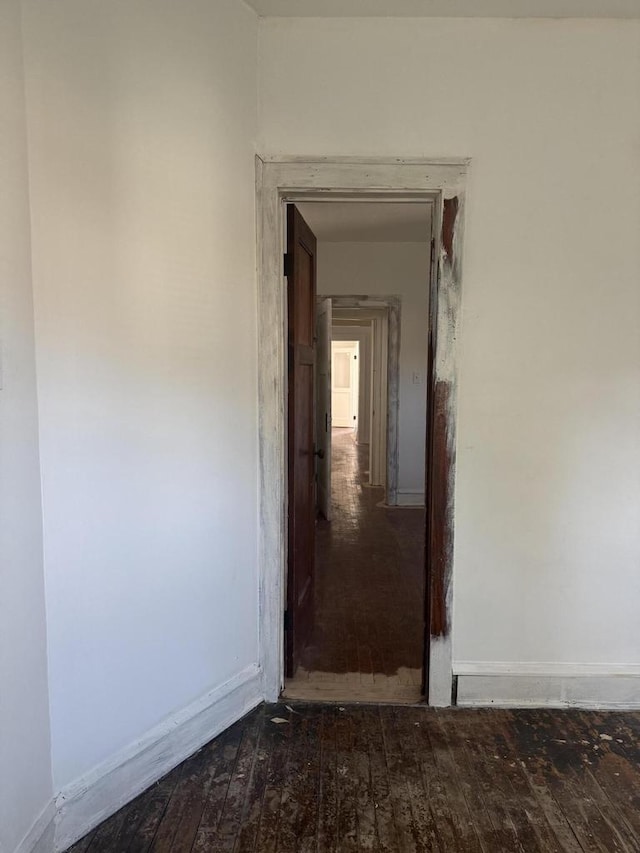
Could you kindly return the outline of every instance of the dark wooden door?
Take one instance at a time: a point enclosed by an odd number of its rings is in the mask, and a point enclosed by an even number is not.
[[[316,274],[316,238],[294,204],[287,206],[287,248],[286,265],[288,308],[288,551],[287,612],[285,627],[286,676],[294,675],[313,626],[313,609],[315,533],[314,382]]]

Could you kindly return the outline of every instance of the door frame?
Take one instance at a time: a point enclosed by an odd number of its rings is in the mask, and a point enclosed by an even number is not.
[[[285,229],[284,203],[304,200],[429,201],[433,203],[434,218],[429,303],[427,385],[426,567],[425,696],[430,705],[445,706],[452,704],[452,607],[455,465],[457,410],[457,346],[462,278],[462,245],[466,184],[470,159],[300,158],[285,159],[256,157],[258,310],[259,474],[259,656],[265,700],[277,701],[284,683],[284,617],[286,597],[287,487],[286,438],[286,288],[283,265]]]
[[[332,343],[343,343],[349,341],[355,341],[359,343],[358,378],[358,416],[355,439],[357,444],[369,446],[370,435],[367,435],[367,440],[363,442],[363,424],[370,426],[369,422],[371,417],[371,381],[372,377],[370,353],[371,345],[371,325],[365,321],[345,321],[334,319],[331,326]],[[368,397],[365,405],[363,397]],[[366,365],[368,371],[363,370]]]
[[[370,466],[374,464],[374,445],[377,456],[383,460],[381,467],[384,473],[385,502],[390,506],[397,506],[398,494],[399,452],[398,437],[399,409],[401,314],[401,299],[396,296],[331,296],[333,308],[342,311],[352,310],[355,317],[362,314],[362,318],[381,323],[385,328],[380,347],[372,347],[372,361],[380,360],[382,369],[379,382],[372,395],[372,404],[377,397],[379,410],[387,412],[379,435],[374,442],[374,423],[372,418],[370,441]],[[380,426],[380,418],[377,417],[375,427]]]

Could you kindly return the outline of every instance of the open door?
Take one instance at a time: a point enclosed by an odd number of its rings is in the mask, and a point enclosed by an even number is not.
[[[315,557],[315,458],[314,435],[314,390],[316,311],[316,238],[295,206],[287,204],[287,251],[285,269],[287,281],[288,331],[288,562],[287,589],[287,609],[285,623],[285,661],[287,678],[294,675],[313,626],[314,561]]]
[[[320,300],[317,311],[316,400],[316,439],[318,460],[317,461],[317,496],[318,510],[325,519],[331,520],[331,437],[332,421],[331,398],[331,339],[332,305],[331,298]]]

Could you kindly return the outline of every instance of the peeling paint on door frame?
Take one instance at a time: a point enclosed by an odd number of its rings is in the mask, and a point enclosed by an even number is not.
[[[452,601],[456,427],[457,411],[457,340],[460,312],[462,235],[468,159],[406,160],[402,159],[304,158],[278,159],[257,157],[257,234],[259,380],[259,503],[260,661],[265,699],[274,701],[278,698],[284,681],[283,618],[285,597],[287,500],[286,469],[285,283],[282,266],[284,233],[283,206],[286,201],[302,201],[364,199],[371,201],[432,201],[434,206],[434,248],[432,258],[429,324],[428,401],[427,480],[427,568],[425,681],[429,705],[448,706],[452,701]]]

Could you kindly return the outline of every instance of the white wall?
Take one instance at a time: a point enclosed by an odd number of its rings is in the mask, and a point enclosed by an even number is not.
[[[256,126],[256,17],[238,0],[111,0],[107,2],[25,0],[24,25],[33,221],[33,253],[48,616],[54,783],[57,791],[133,743],[155,725],[257,662],[257,463],[254,154]]]
[[[0,347],[2,380],[0,394],[0,851],[14,851],[52,798],[49,728],[40,483],[30,250],[30,234],[23,67],[19,2],[7,0],[0,4]]]
[[[320,295],[344,295],[399,296],[401,301],[400,336],[400,372],[398,434],[399,456],[398,493],[413,494],[424,492],[424,461],[425,457],[428,284],[430,250],[427,243],[369,243],[323,242],[318,245],[317,266],[317,288]],[[420,381],[417,385],[413,383],[413,371],[419,373]]]
[[[273,155],[472,156],[465,244],[456,509],[454,654],[457,661],[567,661],[629,664],[640,660],[640,474],[640,171],[637,164],[640,133],[640,22],[520,20],[273,20],[262,21],[260,44],[261,113],[260,151]]]

